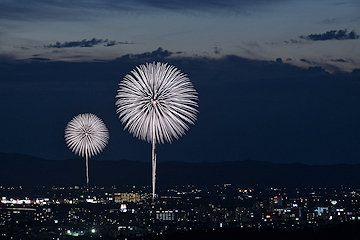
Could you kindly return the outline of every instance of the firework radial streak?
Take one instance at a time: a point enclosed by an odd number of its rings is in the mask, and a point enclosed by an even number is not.
[[[102,151],[108,142],[109,138],[109,133],[105,125],[102,120],[95,115],[90,113],[84,113],[76,116],[68,123],[65,129],[65,139],[66,143],[71,151],[80,156],[85,157],[86,161],[86,174],[87,186],[89,186],[89,182],[88,159],[93,156],[97,154]]]
[[[156,166],[156,158],[155,147],[157,143],[171,142],[173,138],[177,139],[184,134],[189,127],[188,124],[193,124],[196,119],[197,109],[197,93],[188,77],[175,67],[164,63],[154,63],[156,62],[138,66],[128,74],[124,78],[119,84],[116,105],[120,120],[125,126],[124,128],[128,130],[133,136],[146,141],[152,144],[152,197],[155,198]]]

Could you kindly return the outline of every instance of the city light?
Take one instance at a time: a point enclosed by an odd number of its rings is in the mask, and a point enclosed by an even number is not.
[[[77,189],[70,187],[66,189],[55,187],[36,193],[36,198],[27,197],[22,199],[29,200],[31,204],[16,204],[20,199],[16,199],[12,196],[12,191],[7,192],[0,198],[6,202],[1,203],[0,223],[8,228],[18,226],[21,220],[32,224],[22,225],[23,232],[35,239],[41,239],[42,233],[50,232],[58,238],[64,235],[75,237],[83,236],[87,237],[94,236],[104,237],[105,233],[121,239],[132,236],[140,236],[144,237],[148,234],[163,234],[186,231],[193,229],[211,230],[238,228],[273,228],[282,230],[291,229],[316,229],[320,227],[360,220],[360,209],[354,205],[352,200],[360,200],[360,189],[356,189],[356,194],[340,193],[336,191],[317,189],[316,198],[321,201],[304,201],[313,196],[312,191],[305,192],[305,188],[300,190],[300,194],[292,189],[275,190],[261,187],[253,189],[249,198],[250,191],[239,191],[239,188],[220,184],[206,187],[190,185],[159,189],[159,197],[156,204],[152,204],[151,193],[141,186],[135,188],[131,185],[122,188],[123,192],[113,192],[116,188],[107,189],[103,187],[94,188],[91,193],[87,187],[81,187]],[[30,226],[41,226],[41,232]],[[281,195],[274,194],[274,191],[281,191]],[[98,204],[93,204],[89,200],[96,200]],[[108,196],[115,196],[111,201]],[[47,204],[41,204],[45,199]],[[335,206],[332,201],[337,201]],[[0,232],[4,234],[9,232]]]

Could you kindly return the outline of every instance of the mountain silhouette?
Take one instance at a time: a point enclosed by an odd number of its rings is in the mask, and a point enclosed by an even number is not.
[[[356,187],[360,180],[360,164],[314,165],[309,165],[297,163],[287,164],[282,164],[250,160],[244,161],[187,163],[189,162],[159,162],[157,166],[157,187],[167,187],[192,184],[200,186],[208,186],[216,184],[229,183],[239,186],[249,187],[260,186],[274,186],[285,187],[294,186],[298,187],[303,186],[341,186]],[[81,186],[85,185],[85,159],[50,160],[19,154],[0,153],[0,164],[1,168],[0,185],[5,186],[72,186],[76,185]],[[89,160],[90,186],[116,186],[131,185],[146,186],[151,184],[151,162],[144,162],[124,160]]]

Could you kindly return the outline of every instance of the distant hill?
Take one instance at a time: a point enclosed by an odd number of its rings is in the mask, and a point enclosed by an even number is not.
[[[161,187],[192,184],[205,186],[214,184],[229,183],[241,186],[285,186],[336,186],[343,185],[351,187],[360,187],[360,165],[345,164],[329,165],[307,165],[298,163],[290,164],[279,164],[259,161],[247,160],[245,161],[223,162],[211,163],[207,162],[197,163],[175,162],[159,162],[157,172],[157,185]],[[73,159],[57,161],[38,158],[26,155],[0,153],[0,186],[35,186],[39,185],[50,186],[64,186],[85,185],[85,159]],[[101,186],[144,185],[151,185],[151,162],[143,162],[123,160],[113,161],[99,161],[90,159],[89,168],[91,185]]]

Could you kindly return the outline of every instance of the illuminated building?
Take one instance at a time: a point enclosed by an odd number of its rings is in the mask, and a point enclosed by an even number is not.
[[[163,210],[161,211],[156,211],[156,219],[162,221],[173,221],[175,220],[175,216],[174,211],[170,210]]]
[[[274,205],[275,206],[283,206],[283,197],[279,195],[277,196],[273,196],[275,197],[270,198],[270,204]]]
[[[324,213],[328,213],[329,209],[328,207],[318,207],[313,211],[317,212],[318,216],[320,216],[324,214]]]
[[[133,202],[135,203],[140,201],[140,194],[138,193],[114,193],[114,200],[116,203],[129,202]]]

